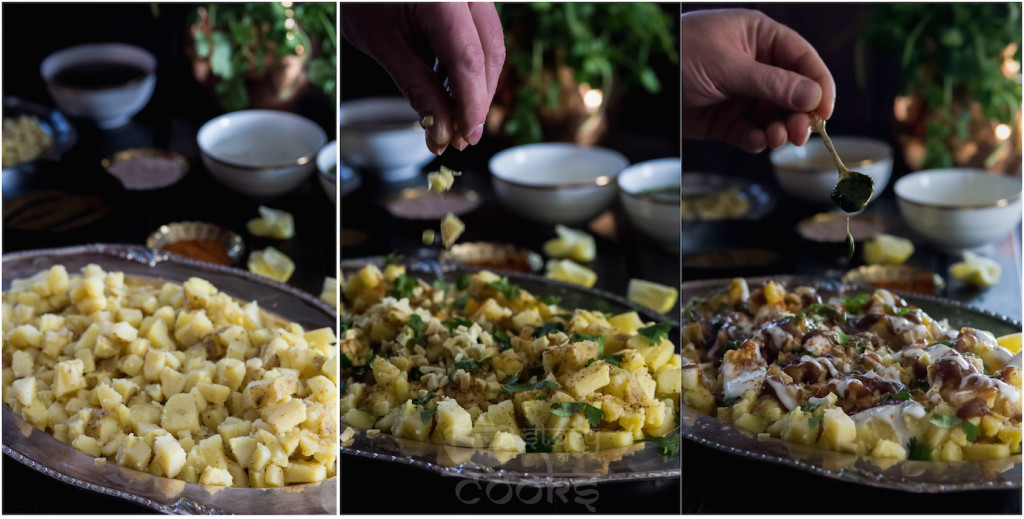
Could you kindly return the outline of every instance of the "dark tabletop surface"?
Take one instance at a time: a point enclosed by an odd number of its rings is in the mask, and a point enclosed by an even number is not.
[[[91,243],[144,244],[147,236],[162,224],[195,219],[228,228],[243,236],[246,254],[238,268],[244,269],[248,252],[272,246],[294,259],[296,271],[287,284],[318,296],[325,276],[336,276],[336,207],[332,204],[313,175],[296,190],[275,199],[257,200],[232,192],[215,181],[201,164],[195,137],[200,125],[223,112],[193,79],[183,54],[185,19],[194,5],[162,5],[154,12],[149,4],[39,6],[4,4],[3,96],[16,96],[48,107],[55,107],[38,76],[38,65],[44,55],[70,45],[92,41],[122,41],[147,48],[158,58],[157,85],[149,104],[123,128],[104,131],[84,120],[69,119],[78,132],[77,144],[57,163],[41,163],[33,170],[3,177],[3,201],[41,190],[99,194],[113,210],[100,220],[80,228],[62,232],[18,230],[3,226],[3,252]],[[5,456],[3,464],[3,513],[143,513],[149,510],[123,500],[82,490],[42,475]],[[101,168],[100,161],[120,150],[135,147],[153,147],[177,151],[189,159],[190,171],[179,183],[154,191],[128,191]],[[262,204],[292,212],[296,223],[295,237],[286,241],[255,237],[246,231],[245,222],[258,216],[257,207]],[[333,140],[336,126],[334,105],[321,91],[314,90],[297,105],[296,111],[320,124]],[[36,21],[45,18],[54,38],[27,40],[38,28]],[[81,20],[90,20],[89,31],[84,30]],[[18,45],[17,41],[38,41],[32,45]]]
[[[895,490],[875,488],[827,479],[804,471],[738,456],[685,440],[683,444],[683,513],[696,513],[1021,513],[1021,490],[998,490],[933,494],[916,494]],[[960,256],[937,250],[912,233],[900,217],[891,185],[908,170],[898,157],[892,179],[878,200],[869,205],[866,212],[877,214],[884,223],[887,233],[909,238],[914,242],[915,252],[906,264],[928,269],[941,275],[947,283],[938,296],[1002,315],[1019,322],[1021,317],[1021,226],[997,242],[977,249],[978,253],[999,261],[1003,273],[997,286],[985,288],[970,287],[949,278],[947,271],[951,264],[960,260]],[[683,141],[683,175],[692,172],[728,174],[755,181],[771,191],[777,200],[776,208],[763,219],[779,226],[794,228],[798,221],[830,208],[813,208],[786,196],[774,180],[767,153],[747,155],[724,144]],[[823,249],[813,244],[805,244],[793,268],[776,274],[798,274],[836,278],[851,269],[864,264],[859,252],[849,262],[835,249]],[[737,499],[738,489],[742,489],[743,499]],[[855,497],[837,500],[836,496]]]

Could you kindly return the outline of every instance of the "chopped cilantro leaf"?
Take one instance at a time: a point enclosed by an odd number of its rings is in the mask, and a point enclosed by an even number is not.
[[[410,327],[414,330],[414,342],[419,345],[425,345],[426,339],[423,328],[423,321],[420,315],[416,314],[411,314],[408,322]]]
[[[725,353],[730,350],[734,350],[740,347],[743,343],[745,339],[734,339],[726,342],[725,347],[720,348],[716,351],[716,355],[721,358],[724,358]]]
[[[351,329],[354,323],[354,318],[350,317],[343,317],[341,320],[341,334],[344,334],[347,330]]]
[[[563,332],[566,331],[566,327],[564,323],[558,322],[548,322],[533,331],[532,336],[534,338],[539,338],[553,332],[559,331]]]
[[[661,339],[668,339],[668,333],[671,329],[671,323],[667,322],[660,323],[639,329],[637,333],[645,338],[649,345],[655,346],[661,343]]]
[[[856,346],[858,353],[862,353],[864,352],[866,348],[866,344],[862,341],[858,340]]]
[[[820,303],[816,303],[806,307],[800,312],[806,315],[817,315],[821,317],[830,317],[837,316],[838,312],[830,306]]]
[[[559,402],[551,405],[551,412],[557,416],[566,417],[572,416],[582,410],[591,427],[597,427],[603,418],[604,414],[602,410],[585,402]]]
[[[920,461],[929,461],[931,458],[932,448],[918,441],[916,437],[911,437],[907,445],[908,459]]]
[[[492,337],[500,344],[499,350],[502,351],[512,348],[511,342],[511,338],[508,332],[504,330],[498,330],[492,333]]]
[[[870,294],[862,293],[851,297],[843,297],[842,300],[845,307],[849,313],[858,313],[863,306],[870,300]]]
[[[850,339],[850,336],[841,331],[837,331],[836,334],[837,334],[838,344],[844,346],[845,346]]]
[[[540,303],[547,305],[555,305],[559,304],[562,298],[558,296],[547,296],[540,299]]]
[[[382,263],[387,266],[390,265],[395,265],[400,263],[404,260],[404,256],[396,252],[392,252],[383,257]]]
[[[802,411],[806,413],[812,413],[816,410],[817,410],[819,406],[815,405],[801,405],[799,406],[801,410]]]
[[[458,279],[455,287],[459,290],[465,290],[469,287],[472,277],[468,274],[462,274]]]
[[[728,398],[723,400],[722,406],[725,407],[731,407],[736,404],[739,400],[739,397],[731,397],[733,398]]]
[[[461,296],[455,299],[452,304],[452,307],[459,310],[464,310],[468,302],[468,296]]]
[[[395,279],[389,292],[389,295],[398,299],[408,299],[412,294],[414,289],[417,285],[416,280],[403,274],[399,276]]]
[[[422,410],[420,414],[422,423],[427,424],[433,417],[437,411],[437,407],[433,407]]]
[[[962,420],[956,416],[937,413],[933,413],[930,423],[942,428],[950,428],[960,424]]]
[[[573,342],[590,341],[597,342],[599,346],[603,347],[606,337],[602,335],[575,334],[574,334],[570,335],[570,341]]]
[[[449,284],[442,279],[437,279],[432,282],[432,287],[438,290],[444,291],[448,289]]]
[[[808,420],[808,425],[812,428],[816,427],[820,424],[823,419],[823,414],[816,414],[811,416]]]
[[[904,316],[910,314],[915,310],[911,307],[892,307],[893,315],[898,316]]]
[[[526,452],[531,453],[538,453],[536,452],[548,453],[552,452],[552,448],[556,442],[555,439],[547,437],[543,430],[533,428],[525,430],[524,440],[526,444]]]
[[[502,386],[502,390],[506,393],[510,394],[518,392],[544,388],[551,389],[557,389],[559,385],[554,382],[549,380],[542,380],[535,383],[522,383],[518,384],[509,382]]]
[[[973,442],[976,441],[980,433],[980,428],[968,421],[964,420],[961,425],[966,437],[967,441]]]
[[[508,300],[512,300],[518,297],[520,293],[520,286],[510,284],[507,277],[502,277],[497,281],[492,282],[488,284],[494,287]]]
[[[450,331],[461,326],[465,326],[467,329],[472,327],[474,321],[468,319],[462,318],[452,318],[454,319],[442,321],[442,324]]]
[[[456,370],[461,369],[468,372],[476,369],[479,367],[479,363],[473,359],[468,359],[455,362],[453,366]]]
[[[588,359],[585,365],[585,366],[589,366],[595,362],[596,362],[596,359],[591,357],[591,358]]]
[[[952,347],[952,342],[949,340],[942,340],[944,341],[939,341],[933,344],[932,346],[939,345],[944,345],[948,347]]]
[[[624,354],[609,354],[607,355],[602,355],[601,360],[607,363],[615,366],[619,368],[624,357]]]
[[[414,405],[425,405],[431,400],[437,396],[435,393],[430,393],[422,398],[416,399],[412,399],[411,402]]]
[[[591,427],[597,427],[600,423],[604,416],[603,410],[592,405],[588,403],[583,407],[584,415]]]
[[[926,390],[930,388],[929,382],[925,379],[915,379],[911,381],[910,386],[913,388],[919,389]]]
[[[558,314],[552,314],[552,317],[565,320],[566,321],[568,321],[572,319],[573,315],[568,313],[560,313]]]
[[[535,398],[537,400],[547,400],[548,396],[546,393],[538,393]]]
[[[340,361],[341,369],[348,369],[352,367],[352,362],[350,358],[342,351]]]
[[[364,364],[360,366],[354,366],[353,371],[355,375],[360,376],[364,375],[366,372],[371,371],[371,367],[375,356],[374,352],[371,350],[367,355],[366,359]]]
[[[902,390],[895,393],[894,398],[898,400],[905,401],[910,400],[911,396],[909,392],[905,390]]]
[[[679,436],[677,435],[654,438],[647,438],[635,440],[634,443],[646,442],[654,444],[659,454],[663,456],[670,456],[678,452],[680,448]]]

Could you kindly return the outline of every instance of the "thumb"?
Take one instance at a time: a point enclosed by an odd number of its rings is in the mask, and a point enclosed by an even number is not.
[[[734,73],[725,75],[721,87],[729,97],[739,97],[767,101],[785,110],[800,112],[808,112],[817,108],[822,99],[822,88],[818,83],[802,75],[777,67],[751,61],[747,65],[739,67]]]

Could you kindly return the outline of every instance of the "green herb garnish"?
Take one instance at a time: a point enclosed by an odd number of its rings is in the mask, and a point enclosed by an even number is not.
[[[437,396],[435,393],[430,393],[422,398],[416,399],[412,399],[411,402],[414,405],[418,405],[422,406],[427,404],[431,400]]]
[[[424,324],[422,318],[417,314],[411,314],[408,322],[410,327],[414,330],[414,342],[419,345],[425,345],[426,339],[423,327]]]
[[[966,420],[964,420],[961,425],[966,437],[967,441],[973,442],[977,440],[977,439],[980,434],[980,428],[977,426]]]
[[[903,401],[907,401],[911,399],[911,396],[909,392],[905,390],[902,390],[895,393],[894,398],[897,400]]]
[[[543,430],[533,428],[525,430],[525,438],[526,450],[529,453],[548,453],[552,452],[552,446],[556,443],[555,439],[547,437]]]
[[[809,427],[814,428],[820,424],[823,419],[823,414],[817,414],[811,416],[808,420]]]
[[[803,412],[808,413],[812,413],[820,407],[816,405],[800,405],[799,407]]]
[[[500,344],[499,350],[502,351],[512,348],[511,342],[511,338],[508,332],[504,330],[498,330],[492,333],[492,337]]]
[[[451,331],[460,326],[465,326],[467,329],[472,327],[473,324],[476,324],[472,320],[464,318],[452,318],[454,319],[442,321],[442,324],[450,331]]]
[[[665,322],[638,329],[637,331],[638,334],[645,338],[649,345],[654,346],[658,345],[664,339],[668,339],[668,333],[671,329],[671,323]]]
[[[468,296],[461,296],[455,299],[452,304],[452,308],[459,310],[464,310],[468,302]]]
[[[931,458],[932,448],[918,441],[916,437],[912,437],[909,441],[907,445],[908,459],[920,461],[930,461]]]
[[[933,413],[930,423],[942,428],[951,428],[962,423],[962,419],[956,416],[937,413]]]
[[[431,408],[427,408],[421,411],[420,415],[422,423],[426,424],[433,418],[437,411],[437,407],[433,407]]]
[[[545,393],[538,393],[535,398],[537,400],[546,400],[548,399],[548,395]]]
[[[382,261],[383,265],[387,266],[399,264],[404,260],[404,256],[395,252],[391,252],[384,257]]]
[[[465,359],[454,363],[453,366],[456,370],[461,369],[468,372],[476,369],[479,367],[479,363],[473,359]]]
[[[558,296],[546,296],[539,300],[542,304],[549,305],[555,305],[559,304],[562,298]]]
[[[551,405],[551,413],[562,417],[568,417],[573,415],[582,410],[591,427],[595,427],[599,425],[604,415],[602,410],[588,403],[582,402],[559,402]]]
[[[724,399],[722,403],[723,407],[731,407],[737,403],[740,399],[739,397],[733,397],[725,399]]]
[[[416,280],[403,274],[397,277],[393,283],[391,290],[389,291],[389,295],[398,299],[408,299],[412,294],[414,289],[417,285]]]
[[[898,316],[904,316],[911,313],[915,310],[910,307],[892,307],[892,311],[893,315]]]
[[[342,351],[340,361],[341,369],[347,369],[352,368],[353,364],[350,358]]]
[[[432,282],[432,287],[438,290],[442,291],[446,291],[449,285],[447,282],[441,279],[437,279]]]
[[[680,446],[679,435],[668,436],[655,438],[647,438],[636,440],[633,443],[638,443],[645,442],[654,444],[659,454],[663,456],[672,456],[680,450]]]
[[[497,281],[492,282],[488,284],[494,287],[508,300],[512,300],[518,297],[521,290],[519,286],[510,284],[507,277],[502,277]]]
[[[548,334],[556,331],[565,332],[566,328],[565,324],[560,322],[548,322],[533,331],[532,336],[534,338],[539,338]]]
[[[622,354],[607,354],[601,356],[601,360],[609,364],[613,365],[617,367],[621,367],[621,362],[625,356]]]
[[[465,290],[469,287],[472,277],[468,274],[463,274],[457,279],[456,288],[459,290]]]
[[[845,307],[849,313],[858,313],[863,306],[870,300],[870,294],[862,293],[851,297],[843,297],[842,300]]]
[[[588,341],[597,342],[600,348],[604,348],[603,347],[606,337],[602,335],[575,334],[570,334],[570,342],[577,342]]]
[[[341,334],[343,334],[353,326],[354,322],[354,318],[350,317],[343,317],[341,320]]]
[[[533,383],[514,383],[517,379],[513,374],[506,383],[507,384],[502,385],[502,390],[506,393],[511,394],[519,392],[545,388],[550,389],[556,389],[559,387],[557,383],[549,380],[543,380]]]
[[[372,350],[368,352],[364,365],[358,366],[353,366],[353,373],[358,376],[364,375],[367,371],[371,371],[371,367],[375,356],[374,352]]]

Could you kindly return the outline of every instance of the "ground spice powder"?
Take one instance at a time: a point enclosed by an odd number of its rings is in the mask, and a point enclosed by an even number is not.
[[[231,262],[227,248],[224,244],[214,240],[202,239],[195,239],[191,240],[183,240],[175,242],[164,247],[165,250],[183,256],[203,261],[224,265],[229,265]]]

